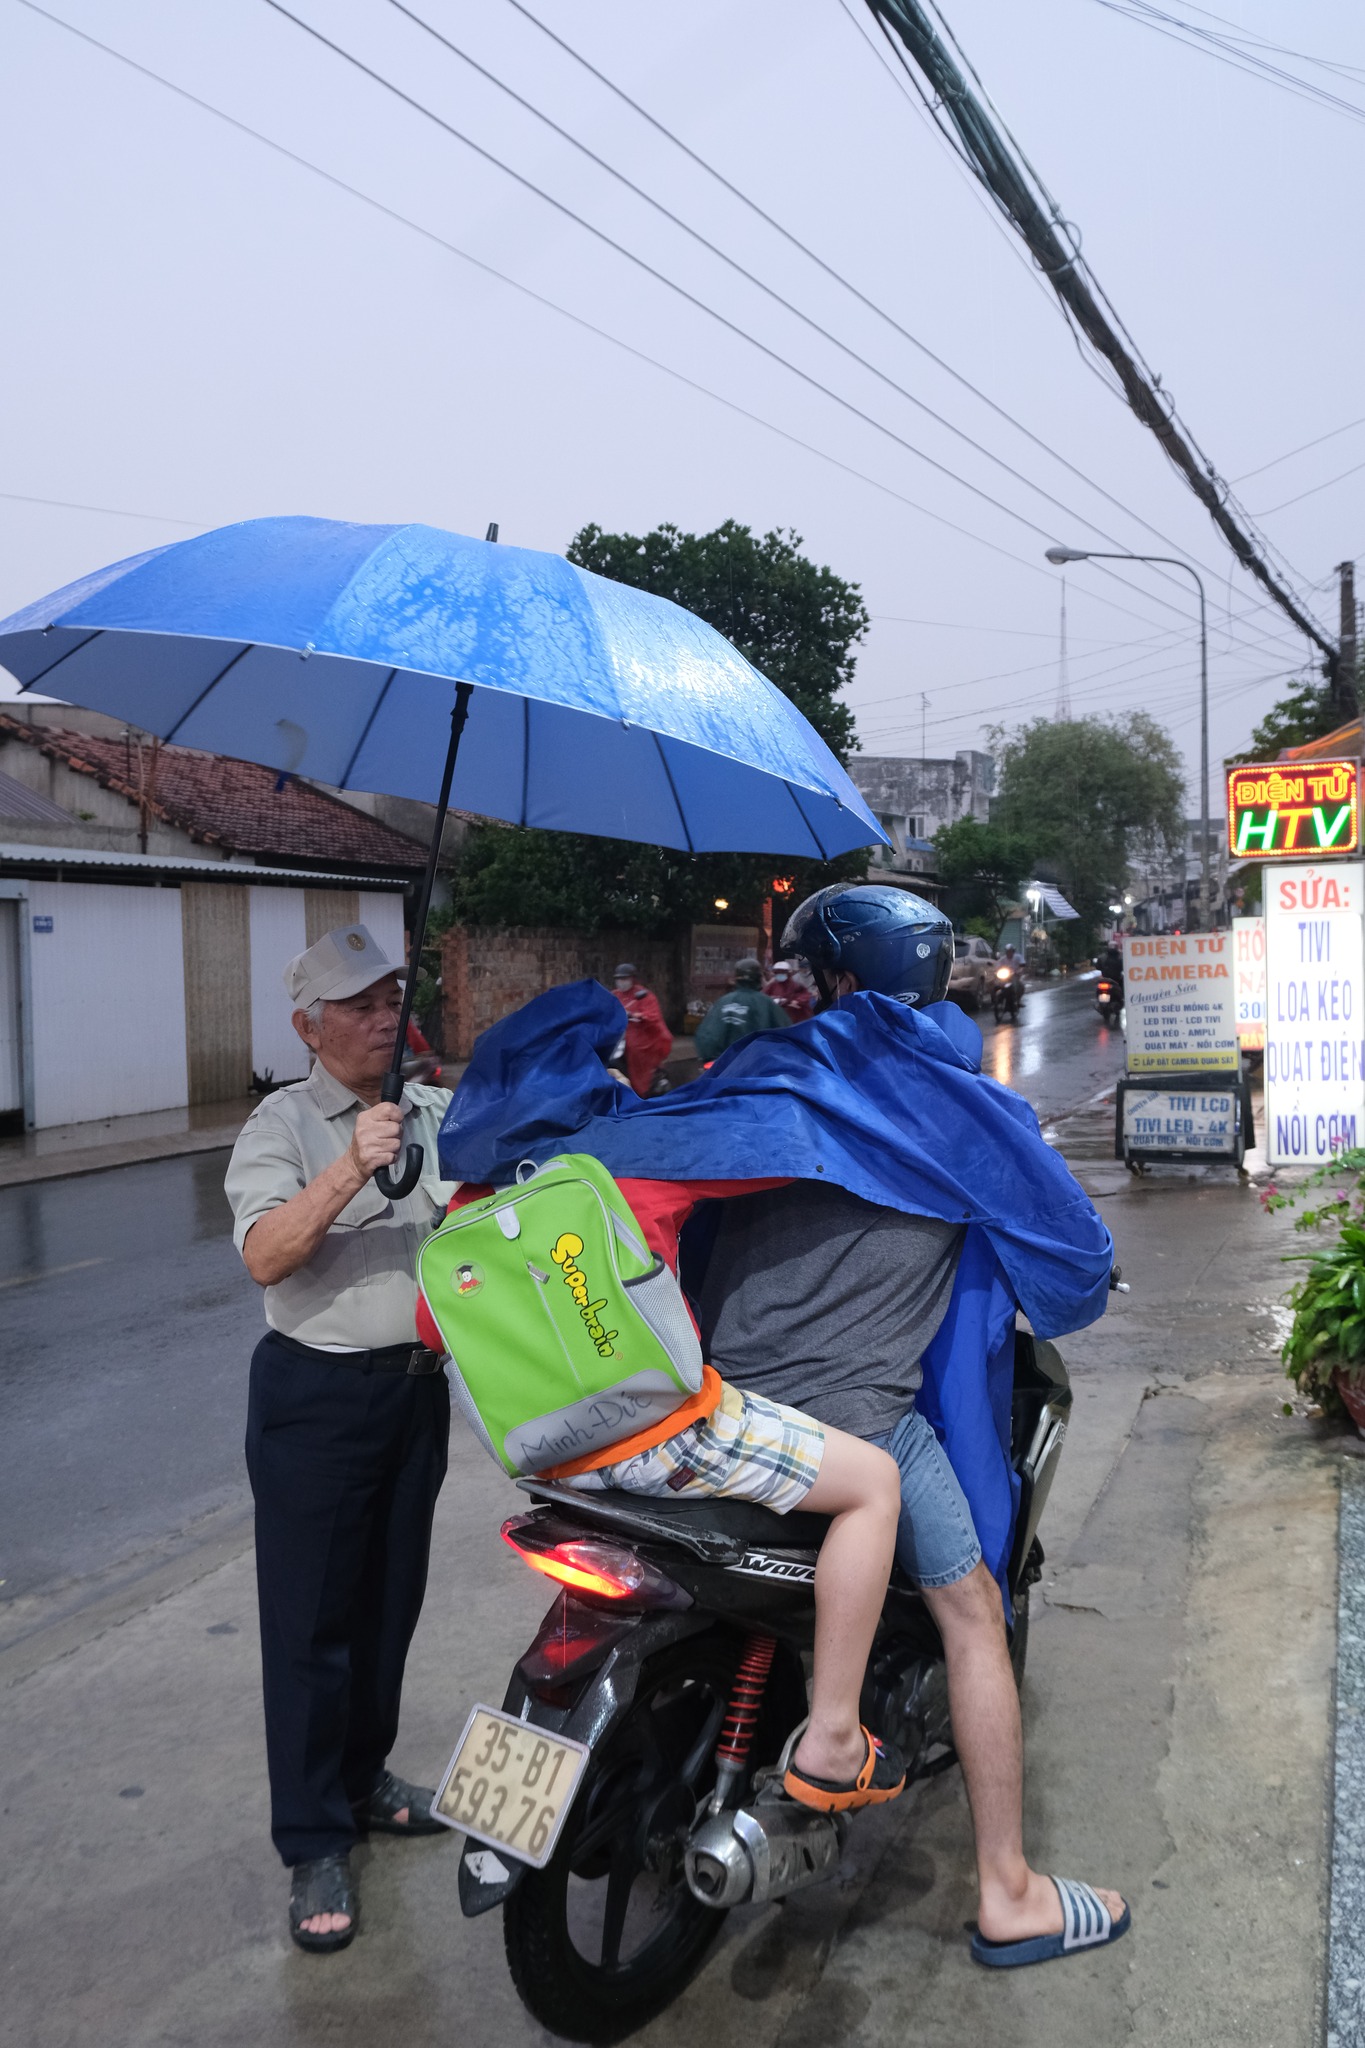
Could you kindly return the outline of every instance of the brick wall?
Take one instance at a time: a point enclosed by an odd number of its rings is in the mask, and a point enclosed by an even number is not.
[[[634,962],[642,980],[655,992],[671,1028],[682,1031],[686,1002],[687,934],[671,939],[650,939],[629,932],[607,931],[591,935],[553,928],[498,929],[454,926],[444,934],[442,955],[444,1050],[451,1059],[468,1059],[477,1035],[535,995],[551,987],[590,977],[610,987],[613,969],[622,959]]]

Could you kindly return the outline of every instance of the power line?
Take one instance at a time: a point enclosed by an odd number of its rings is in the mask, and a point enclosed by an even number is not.
[[[627,355],[868,486],[956,534],[1036,574],[1048,574],[1039,564],[961,525],[888,484],[732,400],[505,273],[421,223],[254,127],[38,4],[38,0],[20,0],[27,9],[228,126],[423,239]],[[1131,618],[1138,616],[1113,599],[1092,591],[1090,599]]]
[[[440,114],[350,51],[310,23],[295,14],[283,4],[283,0],[265,0],[265,4],[302,31],[390,94],[439,128],[496,168],[502,171],[516,182],[551,206],[555,210],[616,252],[678,296],[713,320],[719,325],[746,342],[770,360],[777,363],[799,379],[837,404],[875,431],[885,436],[907,452],[917,456],[922,461],[995,509],[1041,538],[1050,539],[1051,535],[1033,521],[956,472],[898,434],[892,429],[839,393],[832,387],[825,384],[817,377],[793,363],[778,350],[756,336],[721,312],[715,307],[688,290],[637,253],[577,212],[565,202],[535,183],[532,179],[474,140]],[[1139,595],[1150,596],[1153,601],[1182,618],[1188,618],[1189,614],[1183,606],[1156,594],[1147,592],[1142,586],[1134,584],[1130,577],[1125,576],[1113,568],[1112,564],[1105,564],[1105,569],[1121,586]],[[546,116],[540,115],[538,111],[508,87],[502,86],[501,81],[494,79],[491,73],[484,72],[484,75],[500,86],[511,97],[517,100],[562,135],[576,147],[582,149],[585,155],[594,155],[585,146],[577,143],[574,138],[561,129]],[[632,186],[641,198],[691,233],[700,241],[706,240],[687,227],[658,202],[651,199],[636,187]],[[855,358],[876,375],[880,376],[895,389],[914,403],[921,403],[913,395],[903,390],[862,358]],[[420,18],[413,16],[418,25],[423,26],[441,43],[457,55],[464,56],[463,52],[425,24],[420,22]],[[631,185],[631,181],[598,158],[594,158],[623,183]],[[837,346],[845,346],[821,328],[819,331]],[[760,280],[751,278],[751,282],[755,283],[760,290],[768,291],[767,287],[762,285]],[[1084,519],[1083,523],[1091,526],[1093,531],[1102,532],[1092,521]],[[1081,515],[1071,512],[1069,508],[1059,507],[1071,517],[1081,518]],[[714,251],[714,245],[707,243],[706,246],[719,255],[723,252]],[[1018,478],[1029,487],[1037,489],[1037,486],[1028,486],[1028,479]],[[468,60],[474,68],[482,71],[483,67],[474,65],[472,60]],[[797,309],[788,307],[788,310],[796,311]],[[990,451],[980,450],[987,455]],[[1018,472],[1010,472],[1018,477]],[[1044,497],[1048,495],[1044,492],[1040,492]],[[778,295],[770,293],[774,298]],[[798,313],[798,317],[806,318]],[[737,269],[742,267],[734,264]],[[814,321],[807,324],[815,325]],[[781,301],[785,306],[787,301]],[[1059,501],[1051,500],[1054,504]],[[727,262],[731,259],[724,258]],[[851,354],[855,352],[845,351]]]
[[[1232,480],[1236,483],[1242,483],[1266,471],[1343,434],[1352,429],[1365,423],[1364,415],[1287,452]],[[1334,580],[1334,575],[1327,580]]]
[[[986,394],[762,206],[541,19],[521,0],[506,0],[511,7],[706,174],[919,353],[1033,445],[1143,529],[1183,556],[1189,552],[1112,494]],[[1063,512],[1102,533],[1094,521],[1066,506],[892,379],[775,292],[556,123],[438,31],[403,0],[389,0],[392,5],[637,194],[774,299],[955,435]],[[1121,545],[1115,536],[1104,533],[1114,546]],[[1163,580],[1174,580],[1163,570]]]
[[[1271,682],[1288,680],[1290,671],[1279,669],[1260,676],[1224,683],[1210,692],[1210,704],[1219,704]],[[912,713],[906,720],[888,726],[860,729],[860,740],[880,744],[904,734],[915,735],[919,723]],[[1054,693],[1048,686],[1012,700],[1000,710],[1002,716],[1012,716],[1021,711],[1034,710],[1037,716],[1045,715],[1042,709]],[[1146,711],[1184,703],[1190,695],[1190,687],[1166,687],[1134,708]],[[963,710],[928,721],[930,727],[960,724],[983,723],[987,714]],[[1105,697],[1112,693],[1112,683],[1093,679],[1072,693],[1078,698]],[[1186,664],[1180,661],[1151,671],[1141,682],[1154,681],[1177,672]],[[1188,712],[1168,718],[1171,724],[1181,724],[1198,715],[1197,701]],[[853,707],[859,717],[863,707]]]
[[[1019,637],[1053,639],[1054,634],[1038,629],[1008,628],[979,625],[962,621],[952,622],[890,614],[870,613],[870,618],[879,623],[901,623],[918,627]]]
[[[1198,452],[1156,376],[1149,370],[1081,253],[1078,236],[1016,146],[1013,154],[917,0],[866,0],[873,11],[893,27],[937,95],[936,110],[951,126],[985,187],[1022,236],[1081,333],[1118,378],[1131,411],[1149,428],[1242,562],[1307,637],[1320,647],[1334,671],[1338,650],[1285,587],[1231,513],[1212,466]]]
[[[202,531],[205,522],[188,520],[162,515],[73,501],[65,501],[52,498],[0,490],[0,498],[8,501],[64,509],[69,509],[154,523],[170,524]]]
[[[402,87],[277,0],[263,0],[267,6],[419,114],[715,322],[895,444],[1043,540],[1054,538],[1049,531],[935,458],[733,320],[480,143]],[[612,167],[472,59],[467,62],[660,212],[883,382],[953,431],[958,431],[893,380],[769,288]],[[1099,532],[1103,530],[1059,502],[973,441],[972,446],[1071,517]],[[466,54],[406,8],[399,9],[456,55]],[[1157,596],[1155,601],[1185,617],[1184,608]],[[1131,590],[1139,589],[1128,578],[1111,570],[1117,582]]]
[[[1339,60],[1322,58],[1281,45],[1245,29],[1239,24],[1198,5],[1188,0],[1188,10],[1233,31],[1230,41],[1245,43],[1305,62],[1336,75],[1365,79],[1365,67],[1352,65]]]
[[[1315,494],[1358,473],[1365,468],[1365,460],[1334,476],[1313,486],[1284,501],[1261,512],[1256,516],[1263,518],[1294,505]]]
[[[1257,565],[1243,557],[1227,508],[1232,501],[1230,488],[1220,477],[1178,415],[1173,396],[1147,362],[1137,342],[1082,253],[1080,230],[1066,219],[1058,203],[993,104],[983,82],[946,22],[941,0],[929,0],[945,35],[974,81],[983,101],[1046,207],[1048,217],[1070,249],[1057,245],[1064,259],[1060,270],[1041,259],[1048,252],[1027,234],[1022,217],[1003,203],[1005,196],[981,173],[985,167],[977,153],[970,156],[972,168],[1021,235],[1044,271],[1071,323],[1081,357],[1098,370],[1101,364],[1116,377],[1120,395],[1157,436],[1165,452],[1211,513],[1244,567],[1250,567],[1282,607],[1286,596]],[[1078,314],[1086,310],[1086,302],[1091,294],[1107,314],[1122,345],[1117,355],[1098,343]],[[1239,516],[1255,535],[1262,552],[1279,560],[1290,577],[1302,586],[1306,582],[1271,539],[1254,526],[1245,508],[1238,506]],[[1124,374],[1124,355],[1146,383],[1155,406],[1153,419],[1137,404]],[[1174,437],[1168,442],[1161,426],[1166,417]],[[1186,470],[1181,459],[1181,449],[1196,465]],[[1082,335],[1091,344],[1092,356],[1080,348]],[[1026,204],[1032,200],[1026,184],[1021,191]],[[1296,614],[1295,623],[1304,631],[1305,619]],[[1334,657],[1331,647],[1322,643],[1330,662]],[[1070,269],[1076,274],[1069,280],[1062,274]],[[890,30],[882,22],[889,42]]]
[[[1003,671],[987,672],[952,685],[956,693],[1050,670],[1055,671],[1055,655],[1044,660]],[[1167,641],[1167,647],[1149,647],[1125,655],[1118,661],[1098,670],[1091,670],[1081,679],[1085,685],[1113,675],[1151,659],[1154,653],[1166,652],[1177,635],[1169,632],[1156,637]],[[883,698],[865,700],[859,707],[859,714],[882,705],[902,702],[905,693],[903,689]],[[1101,658],[1103,653],[1115,651],[1111,648],[1099,650],[1082,659],[1093,661]],[[1193,650],[1181,657],[1180,666],[1194,659]]]
[[[260,144],[339,191],[563,319],[667,377],[952,532],[1038,576],[1050,574],[1042,565],[964,526],[704,384],[536,290],[256,128],[38,4],[38,0],[18,0],[21,5],[143,77]],[[1093,600],[1128,617],[1141,617],[1114,600],[1092,592]]]
[[[1365,121],[1365,108],[1270,62],[1233,40],[1169,14],[1143,0],[1096,0],[1100,6],[1245,74],[1356,121]],[[1310,58],[1302,61],[1320,62]]]

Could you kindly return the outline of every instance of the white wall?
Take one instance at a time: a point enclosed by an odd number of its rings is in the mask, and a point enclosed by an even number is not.
[[[35,1123],[41,1127],[186,1105],[188,1098],[180,894],[176,889],[34,880],[28,884],[30,919],[52,918],[52,931],[31,930]]]
[[[288,962],[306,948],[304,894],[301,888],[259,886],[249,889],[252,1069],[259,1076],[271,1071],[277,1083],[305,1079],[309,1070],[309,1052],[291,1026],[291,1006],[283,984],[283,971]]]
[[[364,924],[389,958],[399,965],[403,964],[405,943],[402,893],[398,891],[361,891],[358,898],[359,906],[358,922]]]
[[[23,1107],[20,990],[20,961],[18,937],[18,917],[28,909],[23,902],[0,900],[0,1111],[9,1112]]]

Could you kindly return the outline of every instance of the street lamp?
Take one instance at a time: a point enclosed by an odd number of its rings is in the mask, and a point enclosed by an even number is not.
[[[1094,559],[1110,560],[1117,559],[1173,566],[1191,575],[1197,587],[1200,606],[1201,671],[1200,690],[1201,858],[1202,896],[1201,907],[1201,926],[1206,930],[1211,929],[1211,909],[1209,857],[1208,684],[1206,605],[1204,584],[1198,572],[1188,563],[1178,558],[1123,552],[1084,550],[1054,544],[1046,550],[1046,560],[1057,566]]]

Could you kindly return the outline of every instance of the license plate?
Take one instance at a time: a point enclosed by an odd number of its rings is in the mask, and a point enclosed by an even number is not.
[[[586,1743],[550,1734],[499,1710],[475,1706],[432,1804],[433,1817],[538,1869],[545,1866],[553,1852],[591,1751]]]

